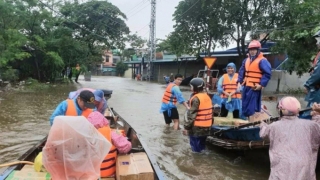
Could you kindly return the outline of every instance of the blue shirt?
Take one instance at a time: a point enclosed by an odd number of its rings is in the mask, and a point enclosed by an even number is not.
[[[177,101],[177,102],[181,104],[185,102],[185,100],[181,92],[179,87],[177,86],[173,86],[171,90],[173,98],[174,97],[176,97]],[[161,113],[165,111],[169,110],[173,108],[176,108],[176,105],[172,104],[174,103],[170,101],[169,102],[168,104],[162,102],[160,110],[160,114]]]
[[[104,115],[105,111],[106,110],[108,106],[107,105],[107,101],[104,97],[101,103],[103,103],[102,106],[101,110],[100,108],[99,111],[100,113]]]
[[[68,104],[66,100],[65,100],[61,102],[54,111],[50,118],[49,117],[50,125],[52,126],[54,119],[57,116],[64,116],[66,113],[68,106]],[[73,101],[74,101],[78,117],[79,116],[81,116],[83,111],[82,110],[79,106],[77,102],[76,103],[76,99],[73,99]]]

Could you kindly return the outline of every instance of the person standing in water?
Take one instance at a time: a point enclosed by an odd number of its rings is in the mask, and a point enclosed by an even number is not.
[[[212,103],[211,99],[207,93],[203,91],[205,84],[204,80],[201,78],[195,78],[190,81],[191,90],[193,93],[191,98],[189,102],[191,108],[189,110],[187,114],[187,119],[184,125],[184,129],[183,134],[185,135],[189,135],[190,143],[191,148],[193,152],[200,152],[205,149],[205,143],[208,135],[210,135],[211,127],[213,123],[213,114]]]
[[[166,125],[169,127],[173,120],[174,124],[174,127],[173,125],[174,130],[178,130],[179,128],[179,114],[176,105],[177,102],[184,105],[188,110],[189,108],[189,107],[184,98],[180,90],[179,85],[181,84],[182,80],[182,76],[181,74],[177,74],[174,81],[168,84],[164,93],[160,110],[160,113],[163,113]]]

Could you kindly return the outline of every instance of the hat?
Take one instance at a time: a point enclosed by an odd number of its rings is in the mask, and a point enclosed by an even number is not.
[[[81,91],[79,95],[79,96],[84,102],[85,107],[92,109],[95,108],[95,103],[94,105],[95,98],[94,94],[91,92],[87,90],[83,90],[85,91]]]
[[[278,109],[282,110],[283,114],[283,115],[292,116],[299,114],[299,112],[301,109],[301,105],[299,101],[294,97],[288,96],[284,97],[279,101],[277,108],[278,106]]]
[[[104,92],[101,90],[95,90],[93,93],[95,97],[95,100],[101,102],[101,100],[102,100],[104,96]]]

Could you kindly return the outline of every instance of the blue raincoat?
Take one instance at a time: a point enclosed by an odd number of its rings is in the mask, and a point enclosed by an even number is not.
[[[262,91],[260,90],[256,91],[251,88],[252,87],[244,86],[242,94],[242,114],[247,117],[252,115],[256,112],[260,112],[261,110]],[[265,58],[260,61],[259,66],[259,67],[262,72],[262,78],[261,76],[260,84],[262,87],[266,87],[271,77],[272,72],[271,71],[271,66],[267,59]],[[245,58],[239,71],[238,82],[243,83],[245,76],[246,68],[245,70],[245,65],[247,58]],[[251,62],[255,60],[257,56],[262,52],[258,51],[257,55],[253,56],[250,56]]]
[[[308,93],[306,96],[305,101],[309,102],[308,103],[307,107],[311,107],[314,102],[320,103],[320,92],[319,88],[320,84],[320,56],[319,56],[316,64],[314,68],[313,72],[310,77],[306,82],[304,85],[304,87],[308,89]]]
[[[230,102],[227,103],[228,99],[229,98],[223,98],[222,97],[221,104],[224,104],[227,110],[232,111],[237,110],[241,111],[241,99],[236,98],[232,98]],[[217,84],[217,90],[219,94],[220,95],[221,95],[223,91],[223,87],[222,87],[224,79],[222,75]],[[231,67],[235,70],[233,71],[236,72],[236,67],[234,63],[230,63],[226,66],[228,67],[226,68]],[[230,77],[228,78],[232,79],[234,75],[234,74],[228,76]]]

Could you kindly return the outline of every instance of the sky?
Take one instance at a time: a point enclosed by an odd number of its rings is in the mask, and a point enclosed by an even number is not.
[[[126,14],[127,18],[126,23],[132,33],[137,32],[138,35],[147,40],[149,39],[149,28],[151,13],[151,5],[150,0],[107,0],[111,3],[119,8],[122,12]],[[174,30],[173,26],[175,23],[172,16],[177,6],[181,0],[157,0],[156,15],[156,39],[165,39],[168,34]],[[218,47],[214,50],[224,50],[225,48]],[[234,42],[228,47],[230,48],[235,47]]]
[[[126,23],[132,33],[138,32],[136,33],[145,39],[149,39],[149,28],[151,13],[151,5],[150,0],[107,0],[111,3],[119,8],[122,12],[126,14],[127,18]],[[168,34],[173,31],[173,27],[174,23],[172,20],[173,19],[172,15],[174,12],[176,7],[181,0],[157,0],[156,13],[156,38],[165,39]]]

